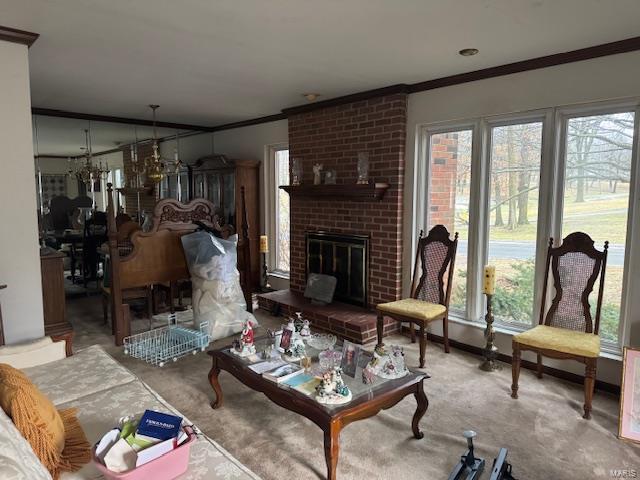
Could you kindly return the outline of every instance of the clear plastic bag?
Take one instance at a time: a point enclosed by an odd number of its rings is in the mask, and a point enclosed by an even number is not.
[[[237,246],[238,236],[234,235],[225,240],[216,237],[207,232],[200,231],[185,235],[181,238],[192,282],[192,303],[194,315],[193,321],[195,326],[208,321],[212,341],[238,333],[242,330],[244,323],[248,320],[257,325],[255,317],[250,313],[246,311],[246,301],[240,285],[240,277],[237,267]]]

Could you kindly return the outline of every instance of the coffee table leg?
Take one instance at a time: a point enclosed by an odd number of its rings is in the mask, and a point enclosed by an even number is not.
[[[216,395],[216,400],[210,405],[214,409],[221,407],[223,402],[223,395],[221,387],[218,380],[218,376],[221,371],[217,364],[215,356],[213,360],[213,365],[208,375],[209,381]]]
[[[423,385],[423,381],[420,381],[416,386],[417,390],[414,394],[417,402],[417,407],[413,417],[412,424],[412,428],[415,439],[421,439],[424,437],[424,433],[420,431],[419,427],[419,423],[421,419],[426,412],[428,408],[428,399],[424,391]]]
[[[325,456],[327,467],[327,480],[335,480],[339,453],[339,444],[340,426],[336,423],[331,423],[329,424],[324,432],[324,444]]]

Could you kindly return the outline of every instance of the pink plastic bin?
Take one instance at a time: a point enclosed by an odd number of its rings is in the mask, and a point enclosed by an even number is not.
[[[181,445],[167,453],[137,468],[121,473],[113,472],[106,468],[95,456],[95,446],[93,450],[93,462],[102,475],[108,480],[144,480],[148,479],[159,480],[171,480],[186,472],[189,464],[191,444],[195,441],[196,435],[191,427],[185,427],[184,429],[189,438]]]

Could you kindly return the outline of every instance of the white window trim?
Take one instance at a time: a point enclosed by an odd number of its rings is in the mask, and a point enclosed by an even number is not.
[[[269,237],[269,252],[267,255],[267,261],[269,269],[269,274],[283,278],[289,278],[289,272],[274,268],[277,264],[278,215],[277,200],[278,184],[276,162],[276,152],[284,150],[289,150],[288,143],[278,143],[267,146],[265,154],[265,182],[266,184],[264,201],[266,206],[265,214],[266,220],[265,224],[266,228],[265,234]]]
[[[635,118],[632,151],[631,182],[629,188],[628,224],[625,254],[625,264],[618,343],[603,341],[601,356],[616,359],[621,359],[622,346],[630,344],[633,313],[640,311],[640,250],[630,245],[640,245],[640,97],[617,100],[585,103],[578,105],[565,105],[531,111],[469,119],[422,124],[416,125],[416,163],[414,177],[414,213],[411,246],[415,253],[418,231],[427,229],[429,212],[430,135],[471,129],[473,134],[471,184],[470,196],[479,200],[470,204],[470,218],[476,218],[469,224],[469,238],[479,238],[476,242],[468,241],[467,290],[467,307],[463,317],[452,312],[451,321],[480,328],[484,317],[484,300],[478,292],[481,284],[482,268],[486,261],[488,250],[487,240],[486,207],[489,201],[488,181],[490,176],[485,174],[490,162],[490,127],[502,124],[522,123],[527,121],[543,121],[542,152],[540,178],[538,226],[536,250],[536,266],[534,307],[531,326],[538,324],[546,253],[549,237],[559,240],[562,222],[565,157],[566,122],[570,118],[584,116],[635,111]],[[515,334],[527,329],[527,325],[498,324],[497,329],[507,334]],[[547,306],[553,292],[548,292]],[[480,214],[482,205],[485,211]]]

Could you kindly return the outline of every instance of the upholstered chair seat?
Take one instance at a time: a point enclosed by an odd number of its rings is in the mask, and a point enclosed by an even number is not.
[[[411,298],[377,305],[377,309],[382,312],[414,318],[429,322],[442,319],[447,310],[445,306],[440,304],[436,304]]]
[[[596,334],[577,331],[544,325],[539,325],[534,328],[514,336],[514,340],[521,345],[542,349],[546,349],[577,356],[592,358],[597,358],[600,353],[600,337]]]

